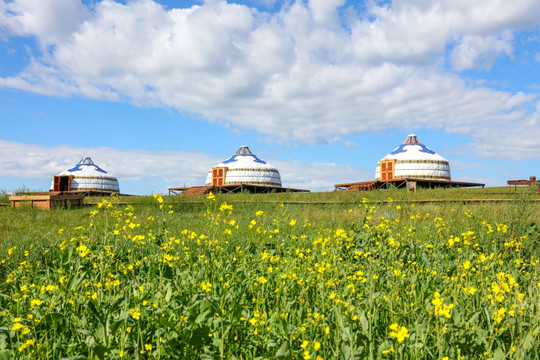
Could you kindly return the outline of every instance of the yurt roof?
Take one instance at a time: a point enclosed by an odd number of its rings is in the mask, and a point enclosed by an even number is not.
[[[238,168],[272,168],[274,167],[261,159],[251,152],[248,146],[243,145],[239,148],[237,152],[229,158],[218,165],[220,167],[227,167],[231,169]]]
[[[415,134],[409,134],[403,143],[383,158],[383,160],[398,159],[406,160],[411,159],[419,160],[426,159],[443,160],[447,160],[441,156],[434,151],[430,149],[425,145],[420,142]]]
[[[95,176],[112,177],[107,171],[96,165],[90,157],[84,157],[73,167],[68,169],[61,173],[61,175],[71,175],[69,174],[86,175],[91,173]]]

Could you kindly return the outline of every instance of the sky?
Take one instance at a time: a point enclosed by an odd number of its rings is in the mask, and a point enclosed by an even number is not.
[[[377,162],[403,142],[408,134],[415,133],[421,142],[451,162],[452,180],[484,183],[488,186],[505,186],[507,180],[540,176],[540,0],[371,0],[363,1],[341,0],[192,0],[0,0],[0,190],[49,190],[53,176],[73,166],[84,157],[90,156],[96,164],[118,178],[122,194],[167,193],[167,187],[203,185],[209,169],[234,154],[241,145],[248,145],[252,152],[278,169],[285,187],[332,192],[334,184],[373,180]]]

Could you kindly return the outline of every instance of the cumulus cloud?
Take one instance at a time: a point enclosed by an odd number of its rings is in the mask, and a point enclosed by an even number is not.
[[[451,61],[453,66],[457,71],[461,71],[474,69],[485,70],[490,70],[496,58],[503,54],[511,56],[513,49],[512,43],[513,39],[511,33],[507,31],[502,34],[498,37],[492,36],[488,37],[470,36],[464,37],[451,53]]]
[[[344,0],[326,0],[294,1],[281,6],[279,11],[272,13],[221,0],[207,1],[188,8],[166,8],[151,0],[136,0],[123,3],[107,0],[95,2],[90,9],[77,0],[0,0],[0,27],[11,36],[34,36],[44,47],[20,73],[0,78],[0,86],[58,96],[79,96],[112,101],[126,101],[137,105],[170,107],[183,112],[197,113],[208,120],[275,137],[282,141],[331,142],[346,135],[392,128],[436,128],[457,134],[471,134],[479,154],[490,156],[504,155],[500,148],[490,146],[490,140],[529,125],[538,132],[536,102],[535,94],[515,94],[468,83],[443,65],[448,61],[457,72],[473,69],[489,70],[497,57],[513,55],[514,32],[535,27],[540,23],[539,0],[424,1],[395,0],[391,3],[366,2],[366,9],[346,12]],[[62,5],[61,17],[70,20],[65,23],[57,19]],[[41,12],[43,19],[33,20]],[[531,144],[538,151],[540,145]]]
[[[44,146],[0,140],[0,171],[1,177],[36,179],[44,182],[51,181],[53,176],[73,166],[85,157],[90,156],[96,164],[118,178],[122,192],[147,194],[153,191],[167,192],[167,187],[175,187],[204,185],[209,169],[225,159],[199,152],[167,151],[155,151],[136,149],[120,149],[105,147],[88,148],[64,145],[58,146]],[[316,162],[287,161],[264,158],[280,171],[283,187],[307,189],[314,191],[326,191],[334,189],[333,184],[356,181],[373,176],[347,165]]]

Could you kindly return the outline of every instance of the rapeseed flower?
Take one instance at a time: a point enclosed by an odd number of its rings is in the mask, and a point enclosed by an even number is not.
[[[400,326],[396,323],[392,323],[389,327],[392,331],[388,333],[390,337],[396,339],[400,345],[406,338],[409,338],[408,330],[405,326]]]

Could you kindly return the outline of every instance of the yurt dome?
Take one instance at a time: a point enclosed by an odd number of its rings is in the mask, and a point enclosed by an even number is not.
[[[51,187],[51,190],[58,191],[85,191],[113,193],[120,193],[119,184],[117,178],[111,175],[94,163],[90,157],[85,157],[77,164],[74,167],[64,171],[56,176]]]
[[[206,186],[242,185],[254,185],[270,187],[282,187],[281,178],[278,170],[266,162],[260,159],[249,150],[248,146],[241,146],[237,152],[230,158],[220,163],[209,171],[206,181]]]
[[[375,178],[378,181],[384,181],[396,179],[444,180],[449,182],[451,179],[449,162],[444,158],[428,148],[424,144],[420,143],[416,135],[410,134],[402,144],[387,155],[377,163]]]

